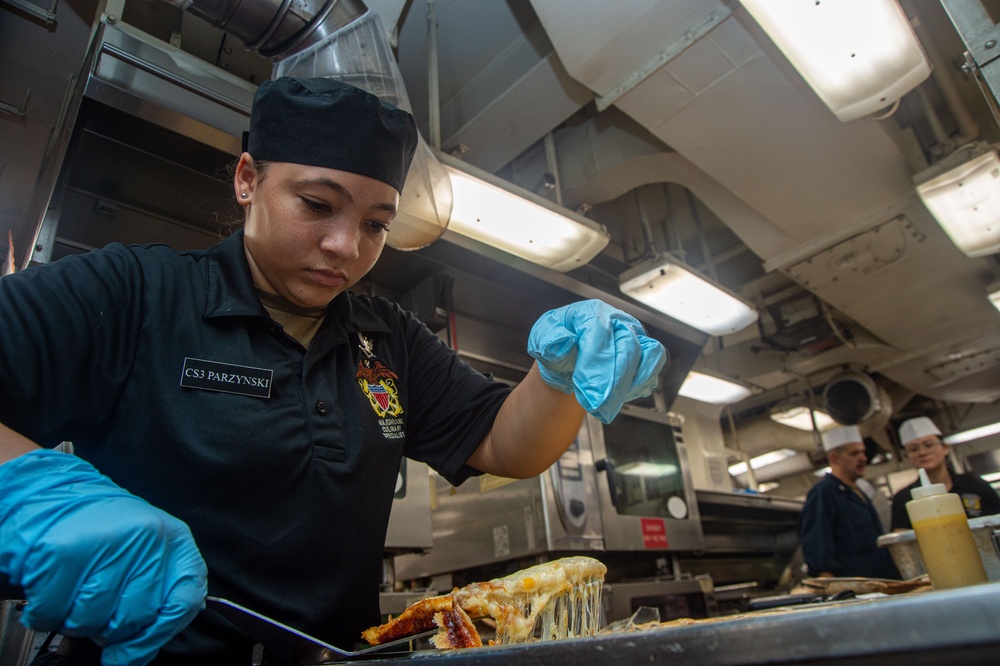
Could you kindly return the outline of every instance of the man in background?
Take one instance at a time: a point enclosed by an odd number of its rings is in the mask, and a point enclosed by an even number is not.
[[[887,550],[877,546],[876,540],[884,531],[871,499],[858,486],[857,481],[863,477],[867,463],[867,457],[860,429],[856,426],[844,426],[824,433],[822,439],[831,470],[809,492],[800,517],[799,530],[804,559],[810,575],[816,577],[850,577],[901,578]]]

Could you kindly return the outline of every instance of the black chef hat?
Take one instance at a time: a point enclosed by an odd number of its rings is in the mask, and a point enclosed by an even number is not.
[[[370,177],[385,182],[401,192],[417,142],[416,124],[411,114],[387,103],[367,91],[330,78],[302,78],[283,77],[262,83],[253,100],[249,132],[243,133],[243,150],[258,160],[288,162],[336,169]]]

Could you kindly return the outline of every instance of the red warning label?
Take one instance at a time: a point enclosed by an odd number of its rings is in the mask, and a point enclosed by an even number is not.
[[[668,548],[668,543],[664,520],[652,518],[641,518],[641,524],[644,546],[647,549]]]

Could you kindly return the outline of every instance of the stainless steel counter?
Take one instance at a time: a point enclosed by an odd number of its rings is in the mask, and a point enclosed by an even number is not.
[[[366,664],[412,662],[453,666],[479,664],[558,665],[594,664],[620,666],[639,664],[669,664],[673,666],[733,666],[757,664],[827,664],[923,666],[947,664],[1000,664],[1000,582],[977,587],[852,601],[778,612],[747,614],[699,625],[516,646],[491,647],[443,652],[419,651],[402,658],[369,660]]]

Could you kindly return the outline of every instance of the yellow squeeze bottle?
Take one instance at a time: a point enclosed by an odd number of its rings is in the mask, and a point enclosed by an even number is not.
[[[988,580],[981,557],[970,528],[961,500],[957,494],[946,492],[945,484],[931,484],[924,469],[919,469],[921,486],[913,489],[912,500],[905,504],[927,572],[935,589],[948,589],[984,583]]]

